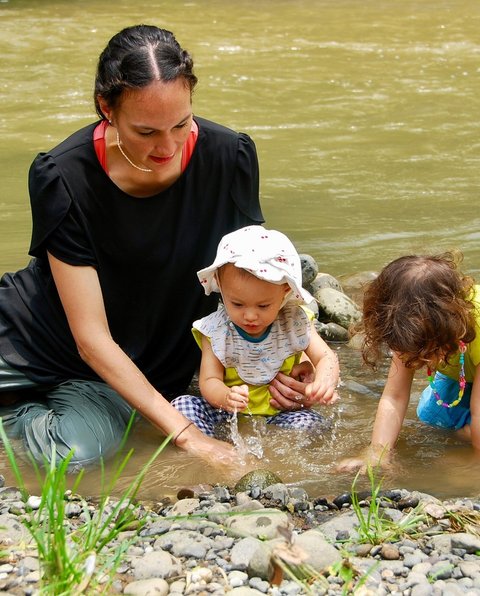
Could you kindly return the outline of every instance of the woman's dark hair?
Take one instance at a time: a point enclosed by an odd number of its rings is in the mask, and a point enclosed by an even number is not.
[[[98,96],[102,97],[112,109],[116,106],[124,90],[142,88],[154,81],[170,82],[182,77],[192,93],[198,79],[193,72],[193,61],[189,53],[181,48],[174,36],[170,31],[153,26],[145,25],[136,25],[122,30],[113,36],[99,58],[95,81],[94,96],[95,107],[98,114],[101,118],[105,118],[99,105]]]
[[[440,355],[445,361],[459,350],[459,340],[469,344],[475,337],[475,326],[473,298],[473,279],[462,274],[456,267],[461,258],[460,254],[445,253],[437,256],[404,256],[393,261],[382,270],[376,279],[369,283],[364,295],[362,327],[364,332],[363,349],[363,360],[373,367],[383,353],[382,348],[386,346],[391,350],[403,355],[402,359],[406,367],[418,367]]]

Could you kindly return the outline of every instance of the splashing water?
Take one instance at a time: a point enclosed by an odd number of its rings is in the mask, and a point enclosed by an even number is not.
[[[228,425],[230,432],[230,436],[233,443],[243,461],[249,454],[251,454],[260,459],[264,456],[264,451],[262,441],[262,437],[265,433],[266,422],[264,418],[251,416],[253,423],[252,428],[254,432],[243,438],[239,431],[238,413],[234,412],[230,418]]]
[[[265,417],[257,416],[252,418],[252,430],[253,432],[245,437],[245,442],[248,448],[248,452],[252,454],[259,459],[264,458],[263,438],[266,433],[267,425]]]

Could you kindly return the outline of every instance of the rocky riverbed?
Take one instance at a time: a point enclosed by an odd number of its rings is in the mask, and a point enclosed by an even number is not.
[[[116,538],[117,545],[128,545],[111,584],[101,575],[97,588],[91,581],[81,593],[97,594],[103,586],[106,594],[168,595],[213,595],[250,596],[268,594],[273,596],[358,594],[363,595],[480,595],[480,498],[467,498],[443,502],[430,495],[398,489],[380,492],[372,504],[371,493],[359,494],[353,506],[349,492],[334,498],[309,496],[303,489],[293,488],[264,476],[253,475],[235,487],[201,485],[180,491],[177,499],[137,504],[132,508],[136,521]],[[0,563],[0,592],[15,595],[32,595],[38,593],[40,576],[38,554],[22,521],[28,515],[19,490],[4,486],[0,491],[0,536],[2,556]],[[95,502],[67,493],[65,515],[69,532],[79,527],[97,510]],[[359,510],[375,540],[368,541],[359,519]],[[35,510],[39,500],[31,496],[27,504]],[[104,511],[104,516],[116,505],[113,500]]]

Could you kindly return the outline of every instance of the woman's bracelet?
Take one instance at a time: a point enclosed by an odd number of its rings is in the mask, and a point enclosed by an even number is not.
[[[173,439],[172,441],[175,446],[176,446],[176,442],[182,433],[187,430],[190,426],[194,424],[191,420],[186,426],[179,431]]]

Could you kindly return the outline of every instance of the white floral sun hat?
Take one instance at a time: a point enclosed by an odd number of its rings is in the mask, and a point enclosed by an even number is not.
[[[310,304],[314,299],[302,286],[302,274],[300,258],[291,241],[281,232],[274,230],[269,230],[259,225],[252,225],[240,229],[224,236],[218,246],[216,258],[212,265],[197,272],[198,277],[204,289],[206,295],[216,292],[220,292],[216,277],[216,273],[220,267],[228,263],[232,263],[237,267],[248,271],[259,279],[277,284],[287,283],[292,290],[287,295],[284,303],[294,301],[300,304]]]

